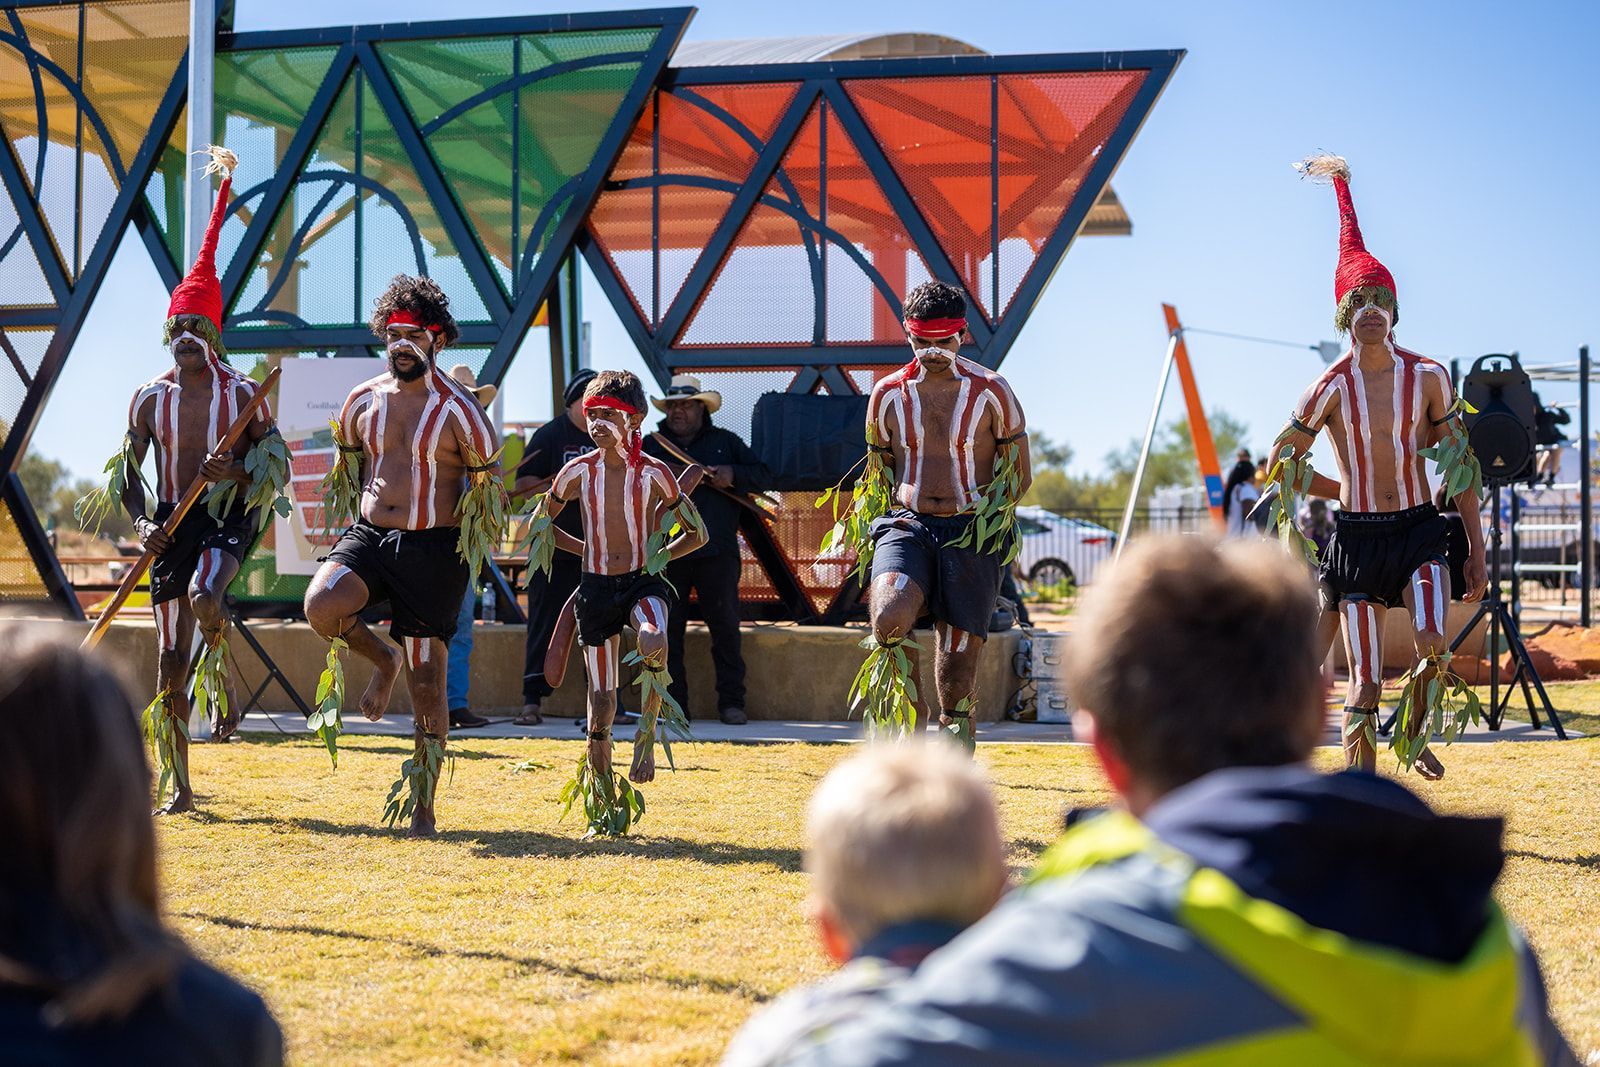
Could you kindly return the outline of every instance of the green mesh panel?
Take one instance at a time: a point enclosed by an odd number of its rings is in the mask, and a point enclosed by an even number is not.
[[[571,201],[571,181],[586,171],[658,32],[652,28],[379,44],[379,51],[442,173],[508,292],[518,292]],[[556,64],[595,60],[613,56],[616,61],[540,76]],[[457,115],[451,110],[481,96],[485,98]]]

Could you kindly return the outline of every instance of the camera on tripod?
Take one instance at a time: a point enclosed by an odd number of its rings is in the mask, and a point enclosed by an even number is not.
[[[1531,477],[1534,465],[1537,418],[1540,406],[1528,376],[1515,355],[1497,353],[1480,356],[1462,382],[1461,397],[1469,407],[1465,419],[1469,442],[1481,465],[1486,482],[1503,485]]]

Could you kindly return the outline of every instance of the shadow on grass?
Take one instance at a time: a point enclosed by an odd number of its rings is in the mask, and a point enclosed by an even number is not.
[[[571,836],[531,830],[442,829],[433,840],[469,846],[476,856],[498,858],[568,858],[597,855],[642,857],[652,859],[689,859],[715,865],[764,864],[782,872],[799,872],[803,855],[798,848],[762,847],[643,834],[620,838],[593,838],[581,841],[582,823],[574,816]],[[319,818],[264,816],[227,817],[200,810],[187,817],[206,824],[248,825],[342,837],[400,839],[404,829],[383,827],[376,819],[371,823],[341,823]]]
[[[680,990],[708,990],[736,995],[755,1002],[765,1002],[771,995],[742,982],[697,975],[660,975],[644,973],[611,973],[556,962],[542,957],[516,955],[499,951],[442,946],[406,937],[371,934],[301,923],[282,923],[260,922],[194,911],[176,913],[184,918],[237,930],[297,934],[403,947],[426,957],[467,959],[501,963],[523,969],[605,985],[632,985],[654,981]]]
[[[1551,856],[1539,853],[1516,849],[1506,849],[1505,854],[1509,857],[1525,858],[1539,861],[1579,867],[1592,870],[1600,870],[1600,853],[1593,853],[1569,857]]]

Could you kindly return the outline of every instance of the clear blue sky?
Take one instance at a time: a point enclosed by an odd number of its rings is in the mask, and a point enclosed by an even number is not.
[[[1600,6],[1587,3],[1148,3],[1051,4],[1001,0],[978,3],[815,0],[795,5],[706,0],[688,29],[688,40],[905,29],[946,33],[997,53],[1181,47],[1190,50],[1113,181],[1134,221],[1133,237],[1081,239],[1070,251],[1003,367],[1025,400],[1031,425],[1073,446],[1079,470],[1097,470],[1106,452],[1142,432],[1165,342],[1159,303],[1174,302],[1188,325],[1311,343],[1330,338],[1337,221],[1331,190],[1298,182],[1288,164],[1315,150],[1336,151],[1352,162],[1354,195],[1369,245],[1397,276],[1402,320],[1396,335],[1405,346],[1443,358],[1519,349],[1530,363],[1572,360],[1582,342],[1600,346],[1600,98],[1592,68]],[[33,447],[91,476],[114,446],[130,391],[167,362],[158,337],[167,298],[137,238],[128,239],[73,355]],[[1204,401],[1246,420],[1259,450],[1320,366],[1315,354],[1195,336],[1190,343]],[[348,23],[612,8],[612,4],[537,4],[458,0],[447,6],[375,0],[238,0],[237,28],[262,29]],[[584,293],[596,365],[643,368],[600,290],[590,281]],[[507,379],[507,418],[539,417],[549,409],[541,358],[527,358]],[[1574,399],[1572,387],[1551,386],[1545,399]],[[1169,417],[1182,413],[1175,386],[1167,405]],[[530,335],[542,358],[542,333]]]

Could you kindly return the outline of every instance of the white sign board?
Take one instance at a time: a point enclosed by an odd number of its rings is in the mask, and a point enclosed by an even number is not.
[[[318,557],[326,554],[343,530],[323,531],[320,483],[332,465],[335,452],[329,422],[337,416],[348,394],[359,384],[384,372],[385,364],[377,359],[349,357],[341,358],[287,358],[281,361],[282,375],[278,386],[277,425],[289,448],[291,476],[289,494],[292,505],[290,516],[275,518],[276,567],[279,574],[313,575],[319,566]]]

